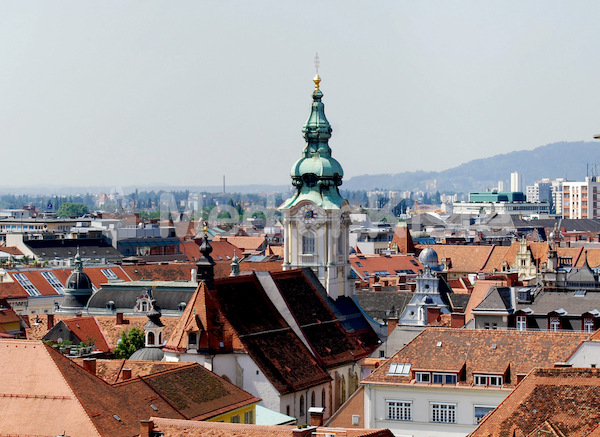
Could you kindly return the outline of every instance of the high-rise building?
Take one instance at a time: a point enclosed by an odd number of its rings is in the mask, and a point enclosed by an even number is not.
[[[512,174],[511,172],[511,191],[514,192],[521,192],[523,191],[522,184],[522,179],[521,174],[517,172],[513,172]]]
[[[564,178],[551,179],[547,178],[543,178],[543,179],[534,183],[534,185],[526,187],[527,202],[549,202],[551,205],[551,213],[562,214],[563,192],[563,183],[565,182]]]
[[[600,208],[598,204],[598,199],[600,191],[600,177],[586,177],[585,182],[563,182],[563,197],[562,214],[563,218],[572,219],[587,219],[600,218]]]
[[[315,86],[310,114],[302,130],[306,143],[301,157],[292,167],[291,172],[292,184],[296,190],[293,196],[285,201],[279,208],[282,213],[285,237],[283,270],[287,270],[295,268],[310,267],[333,299],[350,295],[350,285],[348,278],[350,272],[349,253],[349,211],[348,202],[341,197],[338,187],[342,184],[343,168],[332,156],[328,141],[331,136],[332,129],[326,118],[322,101],[323,94],[320,90],[320,78],[318,74],[314,78]]]

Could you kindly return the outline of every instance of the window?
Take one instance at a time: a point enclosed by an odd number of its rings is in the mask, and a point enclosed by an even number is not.
[[[108,269],[101,269],[101,272],[105,275],[107,279],[118,279],[118,277],[112,270]]]
[[[495,409],[495,407],[493,406],[479,405],[475,405],[474,408],[474,413],[475,423],[478,424],[483,418],[483,417],[491,411]]]
[[[42,276],[46,279],[58,294],[64,294],[64,287],[63,285],[54,274],[53,272],[41,272]]]
[[[379,352],[379,357],[381,358],[385,358],[385,350],[381,349]]]
[[[438,423],[456,423],[456,404],[444,403],[431,403],[431,421]]]
[[[240,417],[239,415],[235,415],[231,417],[231,423],[240,423]]]
[[[584,332],[589,333],[593,332],[594,330],[594,320],[591,318],[585,318],[584,321]]]
[[[304,396],[302,394],[300,397],[299,410],[300,410],[299,414],[300,416],[304,416],[305,412],[304,400]]]
[[[550,331],[556,332],[560,330],[560,318],[558,317],[550,317],[549,323],[549,327]]]
[[[484,329],[490,329],[494,330],[497,329],[497,323],[493,323],[488,322],[484,323]]]
[[[362,263],[358,262],[356,262],[357,267],[363,267]]]
[[[306,235],[302,237],[302,253],[305,254],[314,254],[315,252],[315,239],[313,235]]]
[[[252,424],[254,423],[253,418],[253,412],[251,409],[250,411],[246,411],[244,414],[244,423],[247,424]]]
[[[412,421],[412,402],[408,401],[386,400],[386,409],[387,413],[386,420],[408,421]]]
[[[321,407],[325,408],[326,404],[326,394],[325,389],[322,389],[321,396]]]
[[[188,335],[188,348],[196,348],[197,342],[197,334],[194,332],[190,332]]]
[[[411,365],[412,364],[404,363],[392,363],[388,371],[388,374],[395,375],[408,375],[410,371]]]
[[[311,394],[311,407],[315,407],[316,405],[316,395],[314,391]]]
[[[431,381],[431,374],[428,372],[416,372],[416,382],[421,383],[430,383]]]
[[[41,296],[41,294],[38,289],[34,286],[26,275],[22,273],[14,273],[13,275],[14,277],[30,296]]]
[[[444,373],[433,373],[433,383],[438,384],[456,384],[457,380],[457,376],[456,374]]]
[[[521,315],[516,317],[516,326],[517,330],[521,331],[525,331],[527,326],[526,320],[526,316]]]
[[[503,383],[503,377],[498,375],[474,375],[474,385],[481,386],[486,386],[501,387]]]

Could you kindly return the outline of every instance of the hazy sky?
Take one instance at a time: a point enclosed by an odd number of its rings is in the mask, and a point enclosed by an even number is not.
[[[560,141],[589,140],[600,131],[600,1],[449,1],[226,1],[0,1],[0,103],[3,185],[139,185],[159,183],[182,185],[219,185],[225,173],[229,184],[289,184],[289,170],[305,145],[300,130],[309,113],[315,54],[318,50],[326,114],[334,130],[330,144],[348,179],[359,174],[391,173],[409,170],[444,170],[469,160]]]

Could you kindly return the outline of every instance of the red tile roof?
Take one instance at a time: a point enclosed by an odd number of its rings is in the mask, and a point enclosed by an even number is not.
[[[86,344],[93,343],[95,347],[99,350],[107,353],[111,351],[111,348],[98,323],[95,317],[77,317],[79,318],[64,319],[62,321],[74,335]]]
[[[233,257],[235,250],[240,259],[242,256],[242,250],[232,244],[228,241],[215,240],[210,242],[210,244],[213,249],[211,255],[215,262],[225,261],[229,263]],[[181,251],[186,255],[188,261],[196,263],[201,255],[199,251],[201,240],[195,241],[187,241],[181,242],[180,247]]]
[[[0,252],[8,253],[8,254],[16,256],[22,256],[23,254],[17,247],[13,246],[10,246],[6,247],[0,247]]]
[[[350,255],[350,261],[353,270],[359,274],[363,278],[368,275],[374,275],[376,271],[388,271],[390,275],[396,275],[400,274],[395,270],[412,272],[411,274],[416,275],[423,270],[423,266],[415,256],[401,254],[399,255]]]
[[[228,242],[242,251],[242,253],[260,251],[265,248],[266,242],[266,234],[263,234],[259,236],[215,236],[212,242],[226,241]],[[237,256],[242,256],[239,252]]]
[[[434,371],[455,373],[460,374],[458,386],[472,387],[474,373],[496,374],[504,375],[504,387],[515,387],[518,375],[525,375],[536,366],[552,366],[556,362],[563,362],[589,335],[581,332],[567,333],[560,333],[525,331],[487,330],[435,328],[427,328],[365,379],[362,383],[408,384],[414,378],[414,371]],[[411,376],[388,375],[391,363],[411,363]]]
[[[487,416],[470,435],[475,436],[553,435],[564,436],[596,435],[599,431],[600,415],[600,369],[556,368],[536,369],[523,379],[513,392],[491,413]]]
[[[485,265],[495,246],[454,245],[440,245],[428,246],[417,245],[417,248],[423,249],[426,247],[432,247],[437,253],[439,262],[442,263],[444,259],[452,261],[448,272],[465,273],[475,273],[480,271]]]
[[[394,235],[390,246],[397,248],[398,253],[405,254],[415,254],[415,246],[411,236],[410,231],[407,227],[403,226],[397,225],[395,229]]]

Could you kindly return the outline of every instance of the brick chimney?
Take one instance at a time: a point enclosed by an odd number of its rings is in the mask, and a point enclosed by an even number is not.
[[[462,328],[465,324],[465,314],[463,313],[452,313],[451,316],[451,328]]]
[[[153,434],[154,424],[152,420],[140,420],[140,437],[152,437]]]
[[[83,361],[83,368],[88,372],[93,375],[96,375],[96,359],[94,358],[84,358]]]
[[[122,371],[122,377],[123,381],[131,379],[132,375],[132,369],[130,368],[123,368]]]
[[[117,312],[116,315],[116,325],[122,325],[123,323],[123,313]]]
[[[54,326],[54,314],[48,314],[47,317],[47,328],[50,329]]]
[[[323,424],[324,408],[322,407],[310,407],[308,411],[309,412],[310,422],[310,426],[322,426]]]
[[[309,426],[311,427],[301,428],[296,428],[292,429],[292,436],[295,437],[310,437],[314,434],[312,433],[317,431],[317,427]]]
[[[397,317],[387,318],[388,330],[387,335],[389,337],[398,324],[399,319]]]
[[[427,307],[427,324],[431,324],[431,323],[439,320],[441,312],[440,308],[431,307]]]

